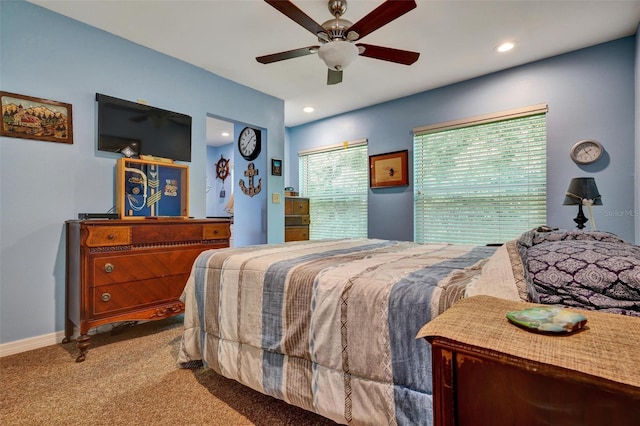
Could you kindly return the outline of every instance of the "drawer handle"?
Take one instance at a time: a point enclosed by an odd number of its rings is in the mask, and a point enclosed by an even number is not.
[[[218,229],[215,229],[213,233],[216,235],[220,232],[219,231]]]
[[[113,234],[109,234],[107,238],[110,240],[113,240],[115,237],[115,235]]]
[[[110,263],[106,263],[104,267],[105,272],[110,273],[114,270],[114,265]]]
[[[111,298],[112,297],[110,293],[106,292],[101,294],[101,299],[103,302],[108,302]]]

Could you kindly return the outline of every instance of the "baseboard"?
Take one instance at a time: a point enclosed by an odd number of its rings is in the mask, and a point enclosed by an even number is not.
[[[0,358],[11,355],[61,343],[66,334],[63,330],[57,332],[48,334],[6,343],[0,345]],[[137,320],[135,321],[124,321],[116,323],[105,324],[89,330],[88,335],[94,335],[100,333],[110,332],[119,325],[131,322],[138,324],[143,324],[150,320]],[[74,326],[72,335],[70,340],[76,340],[79,335],[79,328]]]
[[[6,356],[37,349],[61,343],[65,335],[65,331],[60,331],[48,334],[1,344],[0,345],[0,358]],[[121,322],[102,325],[89,330],[88,334],[93,335],[106,332],[111,332],[117,325],[125,323],[126,322]],[[73,333],[70,340],[75,340],[79,335],[79,328],[74,326],[73,329]],[[149,321],[147,320],[134,321],[139,324],[147,322]]]
[[[64,331],[57,332],[48,334],[1,344],[0,345],[0,357],[16,354],[60,343],[64,337]]]

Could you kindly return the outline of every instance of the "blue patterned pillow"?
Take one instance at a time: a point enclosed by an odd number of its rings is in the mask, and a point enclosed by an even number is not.
[[[525,232],[518,240],[518,244],[528,248],[544,242],[553,241],[576,240],[583,240],[606,241],[616,243],[624,243],[624,240],[621,239],[615,234],[603,231],[575,230],[563,230],[555,229],[548,231],[539,231],[542,227]]]
[[[529,295],[532,301],[548,304],[560,304],[565,306],[637,316],[640,316],[640,247],[626,243],[611,234],[590,232],[589,239],[580,231],[570,231],[558,239],[561,234],[552,235],[542,243],[538,241],[524,252],[523,262],[525,266]]]

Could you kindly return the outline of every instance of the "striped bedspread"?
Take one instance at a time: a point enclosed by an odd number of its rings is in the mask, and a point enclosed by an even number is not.
[[[414,338],[421,327],[465,294],[467,288],[480,280],[497,248],[441,244],[424,245],[408,242],[365,239],[313,241],[213,250],[202,253],[196,261],[182,297],[186,306],[184,328],[178,362],[182,365],[199,360],[223,376],[234,379],[256,390],[345,424],[399,424],[403,425],[432,424],[431,350],[426,340]]]

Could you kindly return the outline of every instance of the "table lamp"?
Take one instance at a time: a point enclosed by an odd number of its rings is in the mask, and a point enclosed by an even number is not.
[[[601,195],[600,195],[594,178],[590,177],[580,177],[571,179],[569,187],[566,192],[563,205],[578,205],[578,215],[573,219],[576,223],[578,229],[583,229],[586,223],[589,219],[584,215],[583,206],[587,207],[590,216],[592,220],[591,227],[595,230],[595,224],[591,210],[591,205],[602,205]]]

